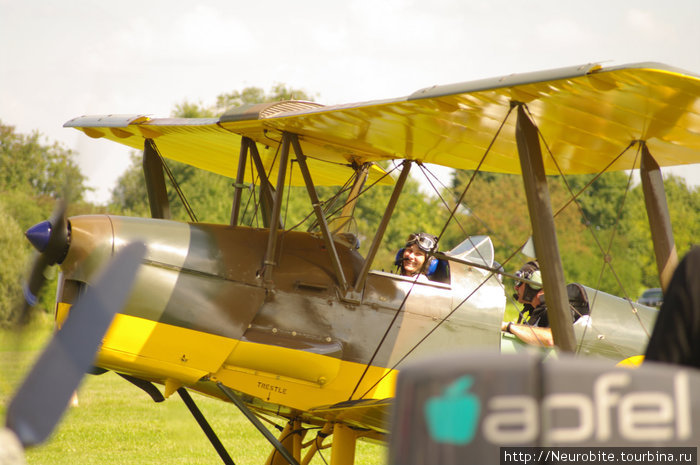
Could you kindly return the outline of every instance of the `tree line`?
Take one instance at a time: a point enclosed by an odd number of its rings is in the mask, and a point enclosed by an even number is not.
[[[57,198],[70,194],[69,215],[100,213],[150,217],[140,153],[134,153],[129,167],[119,179],[106,207],[84,201],[88,188],[71,151],[44,139],[39,133],[19,134],[13,127],[0,122],[0,293],[0,324],[10,320],[22,294],[21,285],[33,253],[22,233],[30,226],[50,217]],[[641,186],[631,181],[627,173],[613,172],[596,177],[588,176],[548,177],[558,239],[566,279],[634,300],[644,288],[660,286]],[[440,250],[449,250],[470,235],[490,235],[494,243],[496,259],[509,271],[516,271],[526,258],[517,252],[532,233],[521,176],[456,171],[447,179],[429,179],[436,191],[425,192],[425,184],[412,177],[407,181],[374,263],[374,268],[393,271],[396,252],[411,232],[426,231],[437,235],[441,233]],[[232,179],[168,160],[168,166],[200,222],[228,223],[233,192]],[[700,236],[700,189],[688,186],[682,178],[667,176],[664,182],[678,255],[685,253]],[[239,105],[290,99],[313,100],[313,95],[279,84],[268,91],[255,87],[219,95],[211,105],[183,101],[174,107],[172,117],[211,117]],[[354,231],[360,239],[360,253],[365,254],[378,223],[385,211],[393,187],[385,186],[368,186],[356,205]],[[293,186],[286,195],[283,212],[284,226],[305,230],[311,227],[314,219],[305,189]],[[174,189],[168,188],[173,220],[192,221]],[[56,279],[41,295],[37,311],[52,312]],[[250,203],[244,210],[243,224],[262,226]],[[329,203],[337,192],[333,187],[319,187],[319,196]],[[381,166],[389,172],[395,167],[391,162]],[[468,190],[458,206],[458,200],[467,186]]]

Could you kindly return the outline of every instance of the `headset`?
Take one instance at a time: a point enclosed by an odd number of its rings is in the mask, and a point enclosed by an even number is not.
[[[523,298],[528,301],[532,300],[539,291],[543,287],[542,282],[541,272],[537,261],[529,261],[515,273],[515,277],[521,277],[535,283],[525,283],[521,281],[521,284],[527,285],[523,294]],[[517,293],[513,295],[517,301],[518,296]]]
[[[404,253],[406,248],[414,244],[428,256],[428,255],[437,251],[437,246],[438,238],[431,234],[422,232],[420,233],[413,233],[408,236],[405,246],[398,251],[395,258],[394,265],[398,267],[399,271],[403,271]],[[447,261],[430,256],[424,265],[423,270],[424,275],[432,281],[450,284],[450,275],[449,266]]]
[[[434,273],[435,273],[437,269],[439,264],[439,260],[434,257],[430,257],[427,265],[425,269],[425,275],[429,277]],[[404,260],[403,256],[406,248],[404,247],[399,249],[396,255],[394,265],[402,269],[403,262]]]

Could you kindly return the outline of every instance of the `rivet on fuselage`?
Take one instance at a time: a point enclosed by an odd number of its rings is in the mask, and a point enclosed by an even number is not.
[[[278,330],[277,328],[273,328],[272,331],[273,334],[275,334],[279,331]]]

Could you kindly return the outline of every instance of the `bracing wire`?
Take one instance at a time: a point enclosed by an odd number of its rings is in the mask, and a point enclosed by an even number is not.
[[[479,285],[446,315],[439,320],[433,328],[429,331],[401,357],[395,362],[393,366],[388,370],[369,388],[359,397],[359,400],[363,398],[387,376],[394,370],[415,350],[446,321],[465,303],[496,273],[492,271],[483,279]],[[503,262],[506,264],[518,253],[519,249],[517,249]],[[405,298],[400,307],[399,308],[399,312],[406,300]]]
[[[248,226],[252,226],[254,221],[257,227],[259,224],[257,216],[259,203],[258,203],[255,191],[256,180],[260,178],[252,173],[256,173],[252,156],[249,159],[250,166],[249,171],[250,169],[252,183],[249,196],[242,214],[241,213],[241,218],[244,218],[252,200],[254,207],[253,213],[249,221]]]
[[[325,216],[327,220],[343,208],[341,207],[330,213],[328,210],[333,207],[342,194],[348,190],[352,185],[352,181],[357,177],[357,173],[353,173],[335,193],[328,199],[320,202]],[[307,233],[313,231],[318,225],[318,220],[314,220],[307,229]],[[295,225],[295,228],[300,226],[308,218],[313,214],[313,207],[310,214],[306,216],[303,222]]]
[[[198,222],[197,218],[186,197],[180,187],[172,172],[165,161],[160,152],[158,148],[155,144],[151,144],[155,150],[156,153],[160,159],[164,170],[168,177],[171,183],[182,203],[192,222]]]
[[[355,386],[348,399],[351,400],[361,383],[377,355],[381,347],[388,336],[403,308],[407,300],[411,294],[422,272],[422,269],[421,272],[416,274],[415,278],[411,281],[411,285],[402,300],[401,303],[394,314],[383,335],[369,360],[365,365],[364,369]],[[370,390],[387,375],[386,374],[369,389]],[[364,397],[365,393],[360,398],[360,399]],[[425,267],[426,263],[422,265]]]
[[[418,280],[420,273],[418,273],[412,283],[408,291],[402,300],[394,315],[372,355],[368,361],[349,398],[351,399],[357,390],[395,323],[413,289]],[[512,111],[513,107],[510,107],[493,137],[464,190],[456,203],[454,208],[450,210],[450,214],[438,237],[438,242],[444,233],[449,223],[452,219],[470,187],[475,176],[483,164]],[[428,335],[432,334],[441,324],[461,306],[461,303],[456,307],[431,330]],[[410,349],[409,353],[416,349],[420,343],[425,340],[426,336]],[[480,284],[464,301],[465,301],[489,279],[487,279]],[[388,372],[366,392],[362,394],[361,398],[388,374]],[[401,358],[402,361],[407,355]],[[422,265],[425,267],[427,262]]]
[[[389,370],[359,397],[362,398],[365,396],[383,379],[400,364],[421,344],[433,333],[460,307],[486,282],[493,276],[493,272],[488,275],[476,289],[453,309],[450,313],[443,318],[422,338],[410,349],[392,366],[391,370]],[[472,183],[473,179],[483,163],[484,159],[483,157],[476,170],[475,170],[460,197],[454,209],[452,209],[450,217],[445,224],[441,232],[439,237],[442,236],[449,222],[454,216],[456,209],[463,200]],[[572,198],[564,207],[560,208],[554,216],[558,214],[569,204],[574,201],[577,205],[580,210],[582,208],[577,200],[577,198],[585,188],[578,193],[574,195],[568,183],[567,184],[572,195]],[[615,158],[603,171],[604,172],[631,147],[635,143],[632,143]],[[487,149],[487,153],[488,153],[505,122],[510,113],[510,110],[491,143]],[[505,265],[511,261],[516,255],[521,248],[517,248],[501,265]],[[601,171],[594,179],[590,181],[586,188],[599,177],[602,173]],[[551,157],[554,158],[552,153],[544,141],[545,145]],[[405,303],[405,298],[398,310],[399,312]],[[557,166],[561,175],[561,170],[557,164]],[[541,132],[539,136],[543,139]],[[586,224],[590,224],[589,220]],[[435,188],[431,181],[434,190]],[[358,382],[359,387],[360,382]],[[462,229],[464,231],[463,226]]]
[[[446,190],[447,188],[434,173],[427,168],[423,163],[417,163],[423,173],[425,178],[442,203],[445,208],[449,211],[451,207],[449,205],[446,199],[441,194],[439,190],[435,186],[430,178],[434,178],[439,183],[443,190]],[[495,235],[487,223],[472,211],[467,203],[463,199],[463,203],[470,211],[470,216],[473,216],[478,222],[482,224],[489,235]],[[464,226],[456,216],[455,220],[462,233],[466,235],[468,234]]]
[[[490,152],[494,144],[501,132],[514,107],[511,106],[506,114],[489,144],[484,154],[473,173],[459,198],[455,204],[454,208],[450,212],[449,218],[446,221],[438,237],[438,243],[455,214],[459,206],[462,202],[471,185],[484,162],[487,156]]]
[[[393,172],[398,169],[398,165],[394,165],[392,169],[384,173],[383,175],[368,186],[363,188],[361,191],[354,196],[347,199],[346,203],[352,202],[360,197],[379,183]],[[328,216],[333,216],[342,210],[343,206],[340,206],[331,212]]]
[[[624,195],[621,203],[618,209],[616,222],[610,240],[606,249],[601,243],[581,205],[578,197],[586,190],[631,148],[637,141],[632,141],[581,189],[575,193],[560,167],[544,136],[540,131],[539,126],[535,125],[538,135],[570,194],[571,198],[553,214],[554,218],[573,202],[584,220],[586,227],[604,258],[596,287],[600,287],[604,271],[607,265],[625,295],[626,299],[631,302],[621,281],[611,262],[606,259],[609,255],[616,229],[619,225],[622,209],[631,186],[632,176],[632,171],[630,173]],[[648,330],[642,322],[638,313],[632,306],[632,310],[645,333],[649,336]],[[584,327],[584,335],[579,342],[579,346],[577,351],[580,351],[588,326]],[[632,166],[636,166],[639,155],[639,147]],[[530,117],[534,122],[534,117],[525,104],[525,109]],[[590,304],[591,308],[595,307],[596,294]]]

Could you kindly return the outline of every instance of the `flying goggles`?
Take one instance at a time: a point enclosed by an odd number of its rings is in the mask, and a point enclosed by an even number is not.
[[[522,278],[532,282],[528,282],[528,285],[534,289],[542,289],[542,282],[541,273],[539,269],[528,269],[524,270],[522,269],[515,272],[514,275],[517,278]],[[516,280],[514,287],[517,288],[525,282]]]
[[[415,244],[424,252],[428,253],[436,250],[437,246],[437,237],[427,233],[414,233],[409,235],[406,243],[406,247]]]

